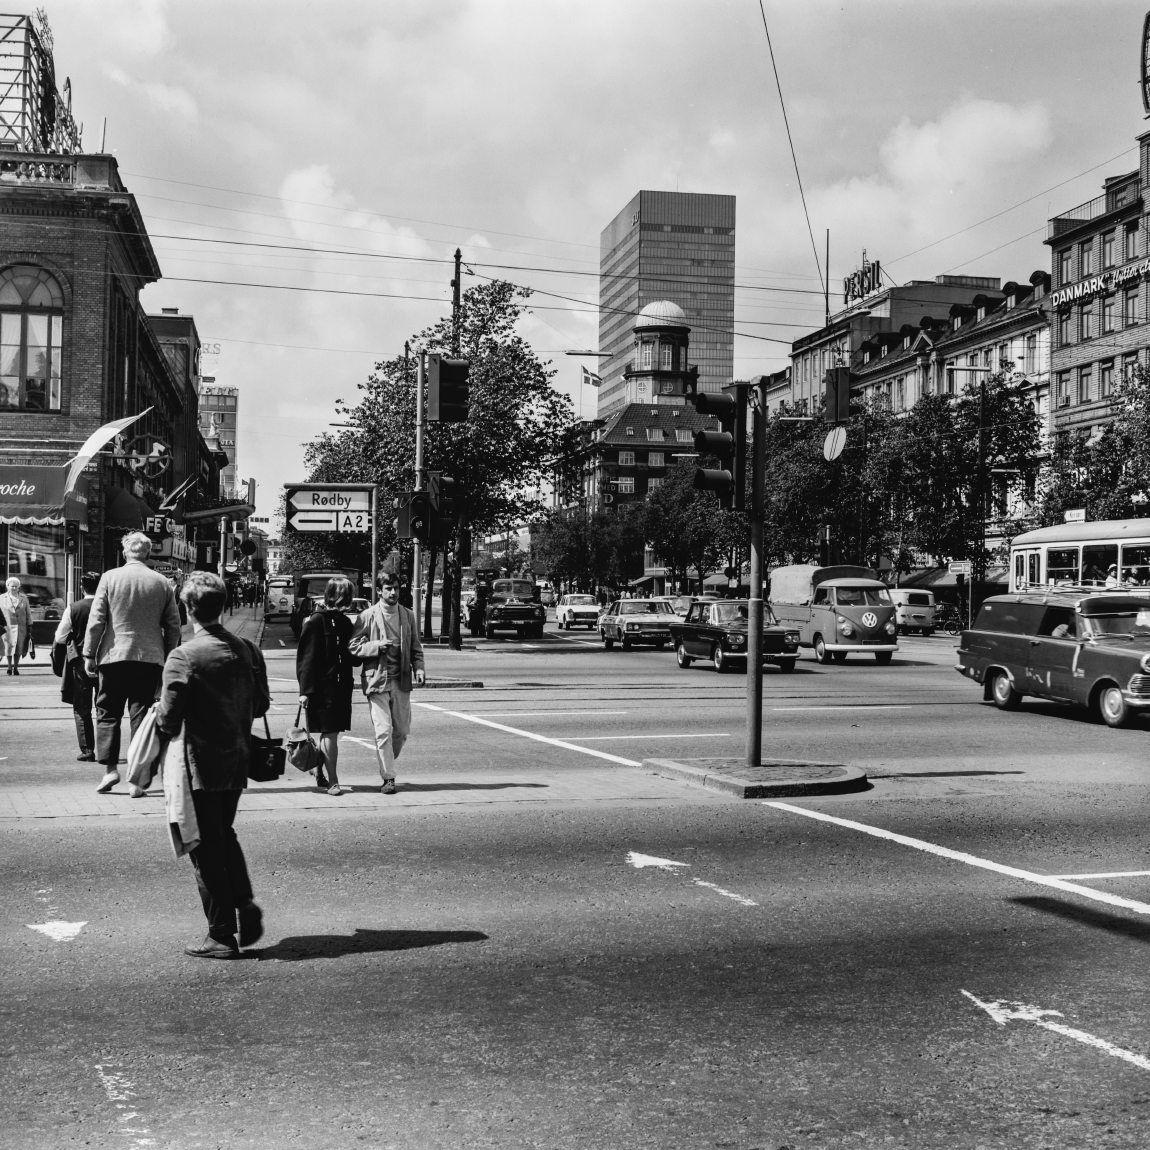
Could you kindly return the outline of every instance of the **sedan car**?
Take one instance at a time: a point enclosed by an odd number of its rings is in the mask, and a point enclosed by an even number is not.
[[[680,595],[672,597],[670,601],[675,612],[681,617],[685,617],[693,604],[697,602],[717,602],[719,597],[708,595]]]
[[[747,662],[749,604],[748,600],[723,600],[719,601],[699,601],[691,605],[686,616],[671,628],[676,647],[677,662],[680,668],[689,668],[696,659],[709,659],[716,672],[723,673]],[[768,605],[763,604],[762,663],[776,665],[782,673],[793,671],[798,658],[799,633],[796,629],[780,625]]]
[[[956,670],[983,686],[983,697],[1004,710],[1015,710],[1025,695],[1085,706],[1110,727],[1125,727],[1136,714],[1150,710],[1150,599],[1141,594],[1051,590],[990,597],[983,602],[972,628],[961,632]]]
[[[557,622],[560,630],[569,630],[575,627],[586,627],[591,630],[596,629],[601,609],[595,596],[590,594],[571,593],[563,596],[559,602],[557,610]]]
[[[671,625],[679,621],[668,599],[621,599],[611,603],[598,619],[598,627],[605,649],[611,650],[617,640],[625,651],[637,644],[649,644],[661,649],[671,641]]]

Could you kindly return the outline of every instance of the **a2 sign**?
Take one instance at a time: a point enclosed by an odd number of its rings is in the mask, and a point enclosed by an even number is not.
[[[368,489],[349,490],[336,487],[328,488],[310,487],[306,489],[289,489],[287,521],[289,528],[302,532],[317,532],[326,531],[364,533],[371,530],[372,522],[371,510],[372,494]]]

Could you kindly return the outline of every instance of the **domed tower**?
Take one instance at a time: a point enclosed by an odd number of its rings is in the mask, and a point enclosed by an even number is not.
[[[689,372],[687,361],[690,329],[683,309],[669,299],[649,303],[639,314],[634,327],[633,354],[623,373],[626,403],[684,404],[684,385]]]

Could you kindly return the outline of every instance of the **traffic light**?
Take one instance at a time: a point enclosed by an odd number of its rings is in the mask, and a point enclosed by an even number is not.
[[[434,528],[434,515],[429,494],[426,490],[416,490],[409,494],[410,531],[412,537],[424,543],[430,543]]]
[[[393,499],[393,508],[396,514],[392,522],[397,539],[412,537],[411,520],[409,497],[405,494]]]
[[[828,370],[824,377],[826,419],[836,425],[848,422],[849,417],[850,395],[850,368],[840,366]]]
[[[440,507],[440,492],[442,472],[429,470],[426,473],[426,489],[428,493],[433,511],[439,512]]]
[[[696,432],[694,438],[695,451],[701,456],[714,456],[720,465],[716,468],[696,467],[694,488],[716,492],[722,507],[743,511],[745,507],[747,397],[745,385],[735,384],[719,393],[700,393],[697,388],[697,371],[689,377],[686,396],[700,414],[716,416],[721,430]]]
[[[466,421],[468,417],[469,391],[469,361],[444,357],[438,353],[429,353],[427,360],[428,400],[427,405],[427,421],[449,423]]]
[[[66,521],[65,526],[65,552],[68,554],[74,554],[78,553],[80,545],[80,538],[79,523],[72,521]]]

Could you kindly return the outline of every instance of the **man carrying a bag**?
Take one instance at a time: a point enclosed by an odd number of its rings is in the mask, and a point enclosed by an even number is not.
[[[400,581],[395,572],[383,572],[379,577],[380,600],[359,615],[349,645],[351,656],[361,662],[361,685],[368,702],[373,725],[383,794],[396,794],[395,762],[409,735],[411,723],[410,695],[414,684],[422,686],[425,681],[424,654],[413,612],[399,603]]]

